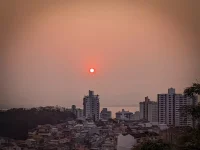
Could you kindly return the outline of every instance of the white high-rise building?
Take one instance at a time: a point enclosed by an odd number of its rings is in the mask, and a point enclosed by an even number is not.
[[[158,103],[153,101],[150,101],[148,104],[148,121],[153,122],[158,122]]]
[[[99,100],[99,95],[94,95],[94,91],[90,91],[89,89],[89,94],[88,96],[84,96],[83,101],[83,106],[84,116],[87,118],[93,119],[95,121],[99,120],[100,105]]]
[[[166,98],[167,94],[158,94],[158,118],[159,124],[166,124]]]
[[[159,124],[165,124],[173,126],[192,126],[193,124],[191,117],[185,115],[185,117],[180,109],[184,107],[184,106],[196,104],[196,100],[194,100],[181,94],[177,94],[175,93],[175,89],[171,88],[169,89],[168,90],[168,94],[158,94],[158,116]]]
[[[145,97],[145,101],[144,102],[140,102],[140,119],[144,119],[149,121],[152,122],[158,122],[158,106],[157,102],[151,101],[150,100],[148,97]]]

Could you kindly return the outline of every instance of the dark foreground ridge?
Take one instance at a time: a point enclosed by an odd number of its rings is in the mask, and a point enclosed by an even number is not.
[[[28,130],[37,127],[37,125],[50,124],[55,125],[53,124],[61,123],[67,120],[71,120],[75,119],[75,115],[67,109],[65,108],[61,108],[57,107],[47,106],[48,107],[43,107],[27,109],[23,108],[13,108],[6,111],[1,111],[0,114],[0,136],[7,137],[15,139],[23,140],[27,138],[28,136]]]

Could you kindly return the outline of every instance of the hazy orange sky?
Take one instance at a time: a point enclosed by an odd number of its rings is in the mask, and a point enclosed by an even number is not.
[[[175,87],[177,92],[183,92],[184,88],[191,85],[196,79],[200,79],[200,14],[200,1],[196,0],[167,0],[151,0],[147,1],[139,0],[132,2],[128,0],[118,0],[114,1],[108,0],[91,1],[83,0],[64,1],[60,0],[55,1],[35,0],[11,0],[13,1],[1,0],[0,7],[1,24],[0,28],[1,68],[1,97],[0,106],[5,107],[24,107],[52,105],[68,106],[75,105],[82,106],[82,97],[87,94],[89,90],[93,90],[100,95],[100,100],[101,106],[123,106],[138,105],[139,101],[143,101],[145,96],[149,96],[151,100],[156,100],[157,93],[166,93],[168,88]],[[94,67],[97,72],[93,75],[88,73],[89,67]]]

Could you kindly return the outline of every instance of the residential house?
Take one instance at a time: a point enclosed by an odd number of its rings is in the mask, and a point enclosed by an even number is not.
[[[133,138],[135,137],[129,134],[123,134],[125,135],[121,134],[118,136],[117,143],[117,150],[130,150],[134,147],[133,146],[137,144],[137,142],[135,138]]]

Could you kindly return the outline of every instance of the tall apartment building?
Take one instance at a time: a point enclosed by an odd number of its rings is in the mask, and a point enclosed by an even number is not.
[[[158,94],[158,120],[159,124],[167,124],[166,117],[166,98],[167,100],[166,95],[168,94]],[[170,115],[171,117],[171,114]]]
[[[148,104],[148,121],[153,122],[158,122],[158,103],[153,101],[150,101]]]
[[[77,115],[76,105],[72,105],[71,110],[73,114],[74,112],[74,115]]]
[[[104,120],[107,120],[111,118],[112,116],[111,115],[111,111],[108,111],[107,108],[103,108],[100,114],[100,118]]]
[[[140,113],[141,112],[137,111],[133,114],[133,116],[132,120],[140,120]]]
[[[94,91],[90,91],[89,89],[89,95],[85,96],[84,95],[83,102],[83,109],[84,115],[86,118],[90,118],[94,120],[95,121],[99,120],[100,105],[99,100],[99,95],[94,95]]]
[[[149,96],[145,97],[145,101],[144,102],[140,102],[140,119],[143,119],[148,120],[148,104],[150,100],[148,97]]]
[[[184,106],[191,105],[196,105],[197,101],[194,99],[192,99],[183,95],[184,94],[177,94],[175,93],[175,89],[171,88],[169,89],[168,90],[168,94],[158,94],[158,116],[159,124],[165,124],[173,126],[192,126],[193,124],[191,117],[185,115],[185,117],[183,114],[181,110]]]
[[[144,119],[149,121],[152,122],[158,122],[158,106],[157,102],[151,101],[150,100],[148,97],[145,97],[145,101],[144,102],[140,102],[140,119]]]
[[[79,108],[77,110],[77,116],[76,114],[77,118],[79,118],[83,117],[83,110]]]

